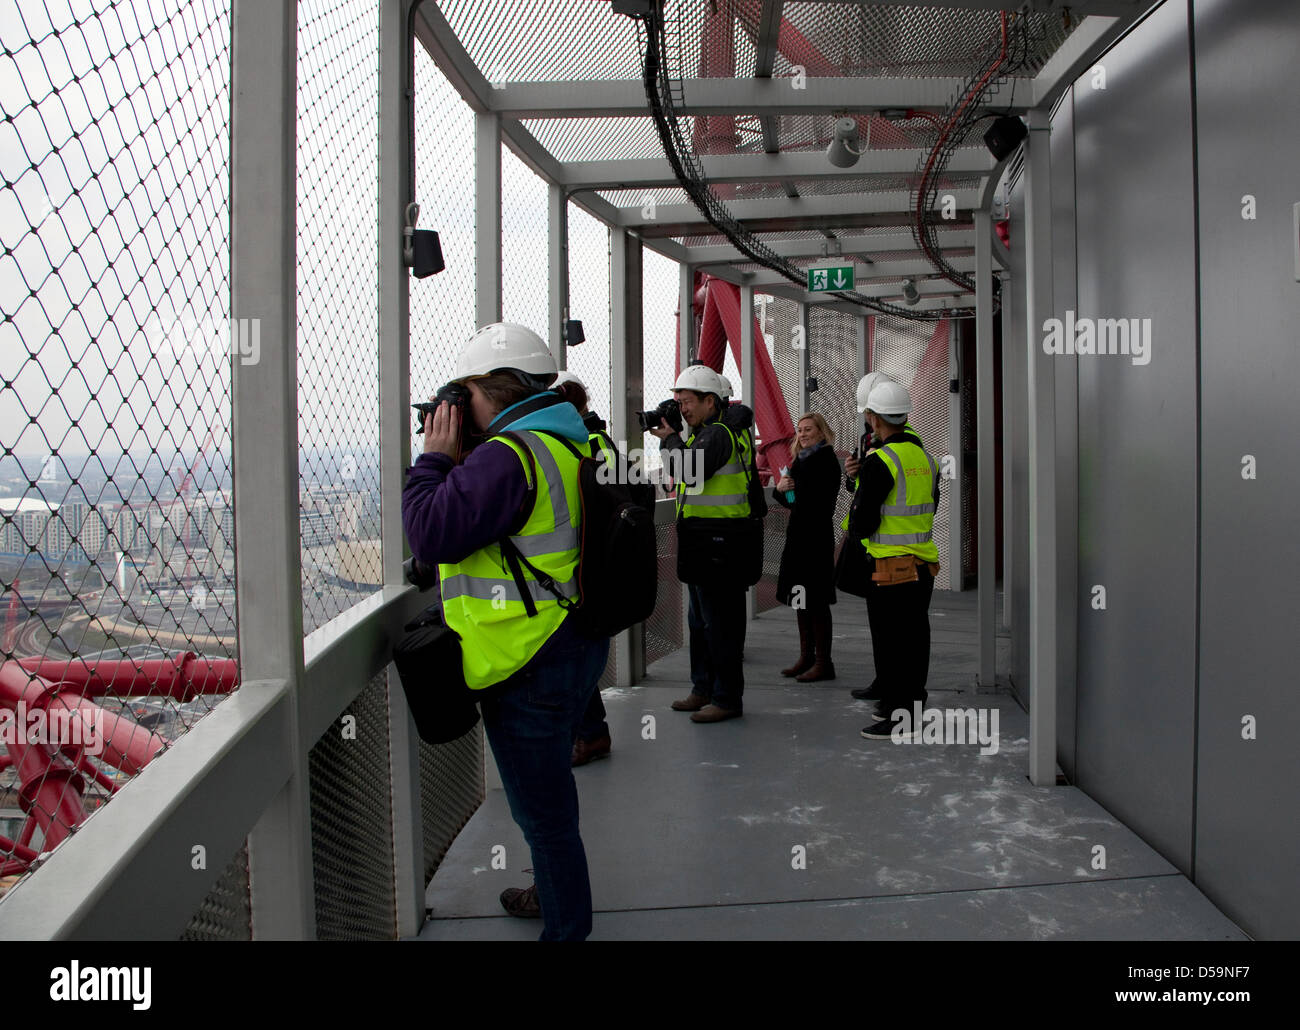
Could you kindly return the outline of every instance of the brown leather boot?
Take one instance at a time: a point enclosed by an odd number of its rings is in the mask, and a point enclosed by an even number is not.
[[[826,610],[818,613],[814,620],[812,632],[816,657],[814,663],[802,674],[796,677],[797,682],[812,682],[835,679],[836,675],[833,663],[831,659],[832,623],[830,612]]]
[[[812,619],[808,611],[801,609],[796,612],[800,638],[800,656],[792,666],[781,670],[781,675],[787,677],[796,677],[814,664]]]

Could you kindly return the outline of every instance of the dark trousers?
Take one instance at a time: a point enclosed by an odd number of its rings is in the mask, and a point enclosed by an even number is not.
[[[704,585],[688,585],[691,674],[693,693],[706,698],[720,707],[741,711],[744,685],[742,665],[746,626],[746,587]]]
[[[585,852],[579,832],[578,794],[571,768],[572,747],[578,723],[607,660],[609,641],[578,640],[551,652],[545,660],[532,663],[482,700],[481,711],[488,740],[496,759],[511,812],[529,846],[544,926],[540,940],[585,940],[592,928],[591,894]]]
[[[598,685],[594,690],[591,698],[582,717],[577,734],[577,739],[587,743],[591,743],[609,735],[609,728],[606,720],[607,714]]]
[[[873,645],[876,676],[882,698],[880,703],[888,713],[902,707],[910,713],[914,702],[919,701],[923,707],[928,699],[926,687],[931,644],[928,610],[933,591],[934,580],[927,566],[918,566],[917,582],[882,586],[873,582],[868,586],[866,601]]]

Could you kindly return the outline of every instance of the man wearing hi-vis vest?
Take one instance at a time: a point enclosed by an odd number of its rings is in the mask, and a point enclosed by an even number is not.
[[[761,572],[761,534],[750,539],[754,520],[750,519],[749,474],[738,435],[721,421],[723,387],[718,374],[707,366],[692,365],[681,371],[673,390],[689,433],[685,441],[665,423],[649,431],[661,440],[661,450],[685,452],[678,468],[683,469],[683,481],[678,483],[677,526],[679,578],[688,585],[688,618],[692,689],[689,697],[672,703],[673,710],[691,712],[692,722],[716,723],[743,715],[743,682],[742,662],[746,623],[746,589],[752,583],[746,565],[755,546]]]
[[[871,739],[898,739],[920,729],[912,726],[913,704],[926,705],[930,641],[928,610],[938,569],[938,552],[933,539],[933,521],[939,498],[937,465],[907,426],[907,414],[913,409],[909,392],[898,382],[879,380],[872,386],[864,415],[871,429],[876,448],[857,465],[859,496],[848,532],[867,550],[872,573],[866,599],[873,638],[878,699],[872,724],[862,730],[862,736]]]
[[[524,326],[497,322],[478,331],[459,356],[453,381],[468,389],[468,404],[444,402],[424,422],[424,450],[410,470],[402,501],[404,528],[416,560],[438,566],[444,622],[460,636],[464,683],[479,695],[482,718],[512,813],[530,847],[536,886],[505,890],[500,901],[512,915],[540,909],[544,924],[541,940],[584,940],[593,926],[586,854],[579,833],[578,797],[570,763],[576,727],[607,660],[609,640],[588,640],[570,627],[567,610],[526,565],[514,572],[500,545],[506,537],[563,596],[576,597],[580,536],[579,458],[569,446],[588,454],[588,432],[575,407],[547,389],[558,373],[555,361],[543,340]],[[482,441],[465,455],[465,438]]]

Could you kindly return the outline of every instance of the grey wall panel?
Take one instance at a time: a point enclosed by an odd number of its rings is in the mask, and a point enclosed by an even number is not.
[[[1078,360],[1062,356],[1056,360],[1055,389],[1056,410],[1058,587],[1057,608],[1057,728],[1058,764],[1072,780],[1075,775],[1077,638],[1078,416]],[[1065,94],[1052,119],[1051,144],[1053,314],[1064,320],[1067,310],[1077,310],[1073,88]]]
[[[1028,492],[1027,351],[1025,317],[1025,213],[1023,180],[1018,180],[1010,192],[1009,212],[1011,247],[1010,279],[1003,293],[1004,467],[1010,489],[1004,508],[1010,544],[1005,550],[1008,584],[1004,584],[1004,604],[1009,605],[1012,642],[1010,676],[1011,684],[1022,705],[1029,706],[1029,667]]]
[[[1300,825],[1295,794],[1300,715],[1296,702],[1295,640],[1300,598],[1300,547],[1295,539],[1300,490],[1294,453],[1296,388],[1300,381],[1300,284],[1294,281],[1292,205],[1300,201],[1300,112],[1295,99],[1300,93],[1300,12],[1293,0],[1197,0],[1195,22],[1202,279],[1202,554],[1196,882],[1225,912],[1258,938],[1294,938],[1300,935]],[[1242,479],[1242,457],[1248,453],[1257,459],[1257,479]],[[1257,740],[1242,740],[1242,719],[1249,714],[1257,721]],[[1244,220],[1242,197],[1255,197],[1257,219]]]
[[[1153,340],[1149,364],[1139,365],[1126,355],[1082,356],[1078,360],[1079,446],[1079,588],[1076,782],[1182,870],[1191,871],[1194,742],[1196,485],[1196,348],[1191,86],[1186,5],[1168,1],[1103,58],[1107,88],[1093,89],[1090,75],[1077,82],[1074,97],[1079,318],[1150,318]],[[1092,609],[1091,587],[1105,586],[1107,609]]]

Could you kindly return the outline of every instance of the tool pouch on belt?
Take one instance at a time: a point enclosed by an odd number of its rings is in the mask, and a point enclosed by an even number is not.
[[[872,581],[881,586],[913,582],[918,580],[918,565],[927,565],[931,576],[938,576],[939,564],[924,562],[912,555],[906,554],[875,559],[875,570],[872,575]]]

